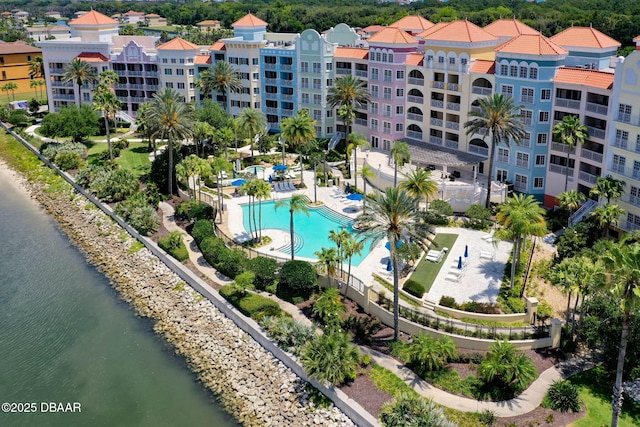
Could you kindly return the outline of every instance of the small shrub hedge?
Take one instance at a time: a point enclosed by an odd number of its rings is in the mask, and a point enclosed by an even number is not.
[[[277,302],[257,294],[250,292],[239,292],[235,286],[231,285],[224,285],[219,292],[222,296],[245,315],[259,321],[265,316],[280,317],[283,313]]]
[[[440,215],[447,216],[453,215],[453,209],[449,203],[445,201],[440,199],[436,199],[431,202],[429,206],[430,210],[435,213]]]
[[[313,265],[306,261],[298,260],[292,260],[285,263],[281,268],[279,276],[279,284],[278,293],[293,296],[309,296],[317,287],[317,272]]]
[[[564,380],[560,381],[556,381],[552,384],[544,398],[542,404],[542,406],[561,412],[580,412],[581,408],[581,402],[579,398],[579,392],[577,387],[568,381]]]
[[[214,236],[214,226],[210,220],[205,219],[201,219],[196,222],[193,226],[191,230],[191,234],[194,239],[198,245],[207,237]]]
[[[205,219],[211,219],[213,216],[213,207],[205,203],[194,200],[182,203],[178,206],[176,210],[176,214],[185,217],[190,220],[194,219],[198,220]]]
[[[458,306],[457,302],[456,302],[455,298],[449,296],[443,295],[440,300],[439,303],[440,306],[452,308],[457,308]]]
[[[420,283],[416,281],[409,279],[404,283],[403,290],[412,295],[418,298],[422,298],[426,290],[423,284]]]
[[[248,269],[255,274],[254,286],[258,289],[264,290],[266,289],[274,284],[277,278],[277,273],[278,265],[276,259],[260,256],[256,256],[258,257],[248,260],[247,265]]]
[[[76,153],[59,153],[55,158],[55,162],[62,170],[67,171],[74,169],[78,169],[82,163],[82,159],[80,155]]]
[[[434,212],[428,211],[423,214],[423,216],[424,220],[427,224],[439,226],[448,226],[449,224],[449,219],[445,216]]]
[[[181,233],[177,231],[173,231],[168,236],[158,239],[158,245],[164,250],[176,259],[181,262],[186,261],[189,257],[188,252],[183,240]]]
[[[484,314],[500,314],[500,309],[496,304],[483,302],[467,301],[461,304],[458,304],[453,297],[447,296],[442,296],[439,303],[440,306],[447,307],[464,311],[468,312]]]

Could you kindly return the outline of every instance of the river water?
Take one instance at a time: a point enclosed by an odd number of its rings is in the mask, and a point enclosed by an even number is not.
[[[175,356],[172,349],[153,333],[151,323],[134,315],[128,305],[120,300],[103,275],[87,263],[82,254],[74,248],[52,220],[29,198],[3,179],[0,183],[0,401],[3,405],[0,414],[0,426],[211,426],[218,427],[237,426],[236,422],[217,405],[212,395],[198,383],[181,358]],[[76,412],[51,412],[52,408],[59,409],[62,402],[64,410],[76,408]],[[6,409],[20,411],[30,410],[36,413],[6,413]],[[16,404],[8,407],[4,402]]]

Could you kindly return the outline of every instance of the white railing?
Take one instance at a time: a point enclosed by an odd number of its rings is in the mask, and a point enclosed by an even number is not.
[[[443,121],[442,119],[430,118],[430,123],[431,125],[441,127],[443,123]]]
[[[409,77],[408,79],[408,83],[411,84],[415,85],[424,86],[424,79],[419,78],[415,78]]]
[[[432,107],[440,108],[444,108],[444,101],[432,99],[430,103]]]
[[[488,156],[489,152],[489,148],[483,147],[476,145],[470,144],[468,147],[468,152],[478,154],[485,156]]]
[[[606,139],[606,130],[593,127],[589,126],[587,126],[589,136],[601,139]]]
[[[608,106],[606,105],[599,104],[590,102],[586,102],[586,111],[593,112],[602,115],[607,115],[608,113]]]
[[[579,176],[577,177],[581,180],[582,180],[591,184],[595,184],[597,179],[597,176],[583,171],[579,171]]]
[[[460,107],[460,103],[448,102],[447,105],[447,109],[453,110],[456,111],[460,111],[461,105]]]
[[[492,88],[477,86],[472,86],[472,93],[477,94],[484,95],[482,96],[490,95],[492,92]]]
[[[556,98],[555,103],[556,106],[561,107],[573,109],[580,109],[580,100],[574,100],[562,98]]]
[[[597,206],[597,202],[592,199],[588,199],[569,219],[568,226],[572,227],[579,222],[590,212]]]
[[[424,98],[420,96],[409,95],[407,98],[408,102],[418,103],[419,104],[423,104],[423,102]]]
[[[444,138],[431,135],[429,138],[429,142],[433,144],[440,145],[442,145],[443,141],[443,139]]]
[[[407,130],[407,136],[410,138],[421,140],[422,140],[423,133],[421,132],[409,130]]]
[[[581,157],[601,163],[603,160],[603,154],[587,149],[583,147],[581,150]]]

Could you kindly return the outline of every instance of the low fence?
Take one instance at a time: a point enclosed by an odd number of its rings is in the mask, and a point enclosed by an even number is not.
[[[99,208],[132,236],[144,244],[146,248],[156,256],[183,280],[209,300],[221,312],[230,319],[241,329],[248,334],[275,357],[281,361],[299,377],[303,380],[310,383],[335,403],[337,407],[359,426],[379,426],[378,421],[358,404],[340,390],[332,386],[327,386],[309,378],[300,364],[289,354],[280,349],[275,342],[266,336],[262,329],[256,322],[242,314],[223,298],[212,288],[193,272],[170,256],[149,238],[141,235],[136,230],[114,213],[112,209],[76,183],[74,178],[60,169],[40,154],[38,150],[22,137],[11,130],[2,122],[3,128],[37,156],[42,161],[61,176],[79,193],[85,197]]]

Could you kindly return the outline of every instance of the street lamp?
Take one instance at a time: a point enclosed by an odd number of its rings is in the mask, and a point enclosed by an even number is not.
[[[317,204],[317,159],[314,159],[314,204]]]
[[[378,191],[381,191],[380,184],[381,167],[381,163],[380,162],[378,168],[377,185]]]

